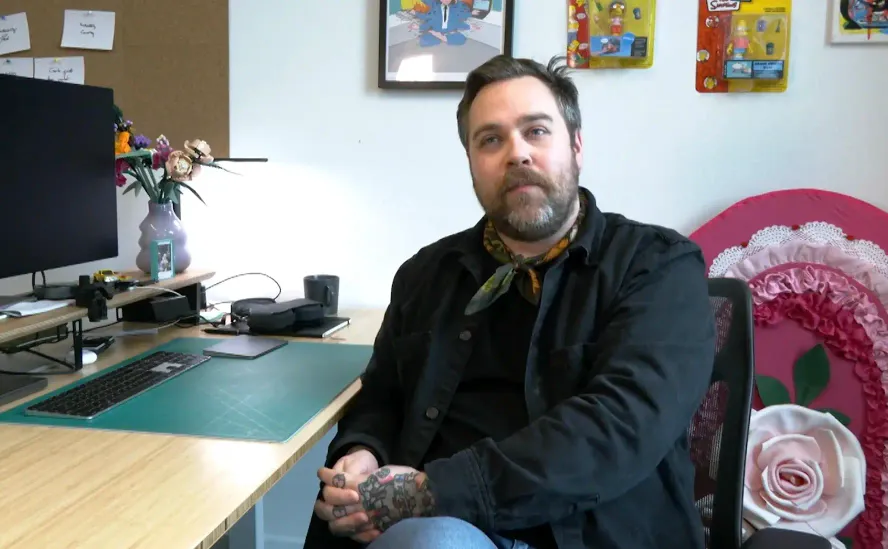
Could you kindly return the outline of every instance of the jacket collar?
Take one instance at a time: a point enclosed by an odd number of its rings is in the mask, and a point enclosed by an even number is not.
[[[598,256],[597,252],[601,242],[606,223],[604,216],[597,206],[594,195],[587,189],[579,186],[579,192],[587,198],[588,204],[586,215],[573,242],[566,252],[568,256],[580,256],[588,266],[595,264]],[[474,273],[478,271],[480,263],[479,254],[484,253],[482,242],[484,229],[488,218],[484,216],[471,228],[454,241],[450,250],[459,256],[461,262]]]

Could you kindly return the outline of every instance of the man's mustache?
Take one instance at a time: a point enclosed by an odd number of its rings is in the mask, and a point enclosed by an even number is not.
[[[507,171],[504,177],[504,181],[502,187],[502,194],[505,194],[519,187],[528,185],[540,187],[545,190],[551,187],[550,183],[545,176],[529,168],[514,168]]]

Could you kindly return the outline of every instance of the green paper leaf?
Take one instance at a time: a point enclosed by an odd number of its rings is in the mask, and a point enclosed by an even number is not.
[[[147,149],[143,149],[139,150],[133,151],[127,153],[123,153],[115,155],[115,159],[126,159],[151,158],[153,153]]]
[[[796,361],[793,373],[796,403],[803,406],[807,406],[819,396],[829,383],[830,377],[830,365],[826,351],[822,344],[817,344],[804,354]]]
[[[193,193],[195,197],[196,197],[205,205],[206,205],[205,201],[202,198],[193,187],[183,182],[181,182],[178,184],[187,189]]]
[[[827,413],[834,416],[837,420],[845,426],[847,426],[851,423],[851,419],[846,415],[836,410],[829,408],[819,408],[818,411],[822,412]]]
[[[199,162],[202,166],[212,167],[213,168],[220,169],[229,173],[236,175],[240,175],[238,173],[226,168],[218,163],[214,162],[209,163]]]
[[[756,385],[760,396],[764,405],[767,406],[782,404],[791,404],[789,392],[785,385],[777,379],[773,377],[764,375],[756,375]]]
[[[122,194],[126,194],[130,192],[135,190],[136,191],[136,195],[138,195],[139,188],[141,183],[137,180],[129,184],[125,189]]]
[[[840,542],[844,544],[847,549],[852,549],[853,547],[853,542],[852,538],[845,536],[837,536],[837,538]]]

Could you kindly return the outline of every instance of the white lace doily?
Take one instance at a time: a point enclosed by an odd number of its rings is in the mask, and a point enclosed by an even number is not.
[[[888,255],[876,244],[871,241],[857,239],[845,234],[843,230],[835,225],[826,222],[816,221],[793,227],[778,225],[771,226],[760,230],[753,235],[745,246],[740,245],[729,248],[720,253],[712,263],[709,272],[711,278],[721,277],[735,264],[768,247],[779,246],[795,241],[801,241],[821,245],[827,245],[839,248],[850,255],[873,266],[874,270],[888,277]]]

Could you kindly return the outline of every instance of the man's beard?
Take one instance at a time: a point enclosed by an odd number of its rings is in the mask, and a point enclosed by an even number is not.
[[[496,191],[496,195],[485,202],[478,193],[478,187],[475,185],[476,195],[487,216],[501,235],[520,242],[537,242],[551,237],[563,227],[572,213],[578,196],[578,186],[579,170],[576,160],[572,158],[570,167],[559,174],[557,181],[553,181],[545,175],[527,167],[511,168],[506,174],[503,182]],[[537,186],[545,196],[541,200],[538,192],[520,193],[514,196],[508,196],[510,191],[524,185]]]

